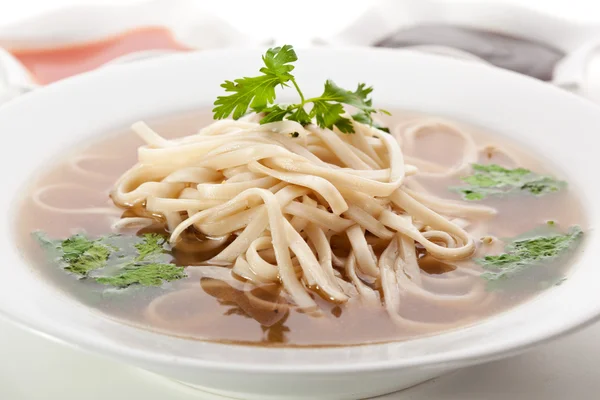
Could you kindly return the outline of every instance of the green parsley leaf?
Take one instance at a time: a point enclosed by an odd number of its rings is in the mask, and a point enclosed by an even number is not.
[[[161,286],[164,282],[168,282],[181,279],[187,276],[184,272],[184,268],[173,264],[153,263],[141,264],[129,265],[123,268],[122,272],[114,276],[100,277],[96,278],[96,282],[104,285],[108,285],[120,288],[125,288],[132,285],[137,284],[144,286]]]
[[[345,133],[353,132],[353,127],[351,122],[349,119],[342,116],[345,111],[342,105],[338,103],[328,103],[327,101],[315,100],[313,103],[313,108],[311,111],[310,116],[316,118],[316,121],[319,126],[325,128],[331,128],[335,125],[341,131]]]
[[[487,270],[480,276],[492,284],[490,288],[497,288],[511,278],[520,274],[532,267],[541,265],[554,260],[564,255],[578,244],[583,234],[582,229],[578,226],[573,226],[565,234],[553,233],[548,235],[527,237],[514,240],[505,246],[505,252],[499,255],[487,256],[475,261]]]
[[[358,112],[351,117],[358,122],[364,123],[369,125],[373,125],[373,119],[371,114],[376,112],[377,110],[372,107],[372,100],[368,96],[372,93],[373,89],[372,87],[368,87],[363,83],[359,83],[357,89],[353,92],[340,88],[332,80],[327,80],[325,86],[325,90],[321,97],[323,99],[327,101],[335,101],[352,106],[358,109]]]
[[[359,109],[359,110],[371,113],[377,111],[372,106],[372,100],[367,97],[373,91],[373,87],[366,87],[365,83],[360,83],[355,91],[353,92],[346,90],[338,86],[331,80],[325,81],[324,93],[318,98],[322,101],[337,102],[353,106]]]
[[[285,46],[268,49],[266,53],[263,57],[264,67],[259,70],[264,74],[271,74],[278,77],[283,82],[294,77],[289,73],[295,68],[292,64],[289,64],[298,60],[297,56],[291,45],[283,45]]]
[[[299,107],[289,114],[289,115],[287,119],[298,122],[299,123],[303,125],[306,125],[311,123],[311,117],[306,111],[303,107]]]
[[[233,119],[238,119],[249,111],[260,112],[264,114],[260,121],[261,125],[286,119],[294,121],[306,126],[314,119],[320,127],[331,129],[335,127],[344,133],[354,133],[352,120],[373,125],[372,114],[378,111],[372,107],[372,101],[369,97],[374,89],[361,82],[355,91],[350,91],[337,86],[333,81],[329,80],[325,82],[323,94],[306,100],[291,72],[295,67],[290,63],[297,61],[296,53],[290,45],[269,49],[263,57],[264,66],[260,70],[262,75],[254,77],[247,77],[225,82],[221,85],[226,91],[234,94],[218,97],[213,110],[215,119],[222,119],[232,115]],[[300,95],[300,103],[288,105],[280,105],[274,104],[276,95],[275,90],[277,86],[289,86],[290,82]],[[357,113],[348,118],[344,115],[345,111],[343,105],[348,105],[357,109]],[[308,112],[305,107],[312,105]],[[388,114],[386,110],[379,110]],[[379,128],[388,132],[385,128]]]
[[[224,119],[233,113],[233,118],[237,120],[246,114],[249,108],[257,112],[263,111],[270,104],[272,104],[275,98],[275,88],[279,85],[285,86],[294,77],[290,73],[295,67],[289,64],[297,60],[296,54],[290,45],[283,46],[269,49],[263,57],[264,67],[259,70],[263,75],[255,77],[246,77],[230,81],[225,81],[221,86],[228,92],[233,92],[233,94],[226,96],[219,96],[213,105],[217,106],[213,109],[214,119]]]
[[[558,191],[566,186],[566,182],[557,180],[551,177],[538,175],[527,169],[521,168],[509,169],[493,164],[488,165],[472,164],[474,174],[460,179],[469,186],[462,186],[450,188],[452,190],[460,193],[465,200],[474,201],[482,200],[488,197],[524,192],[537,196],[541,196],[547,194]]]
[[[233,119],[237,120],[246,114],[249,107],[252,107],[261,110],[265,108],[268,103],[272,102],[275,98],[275,87],[280,83],[279,79],[267,76],[260,77],[237,79],[235,82],[227,81],[221,85],[227,92],[235,92],[236,94],[228,96],[222,96],[218,97],[214,104],[218,106],[213,109],[215,119],[221,119],[233,114]]]
[[[260,120],[260,124],[265,124],[273,122],[282,121],[284,118],[290,111],[288,107],[283,107],[279,105],[275,105],[264,109],[265,116]]]

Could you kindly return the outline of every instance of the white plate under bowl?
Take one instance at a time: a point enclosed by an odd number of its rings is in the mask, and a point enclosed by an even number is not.
[[[600,109],[583,99],[527,77],[473,63],[404,51],[377,49],[314,49],[300,51],[295,75],[306,93],[319,93],[326,78],[331,78],[344,87],[352,87],[358,82],[367,82],[375,87],[374,98],[379,106],[410,109],[443,115],[483,126],[520,142],[546,156],[569,177],[571,188],[579,194],[591,228],[587,233],[584,252],[565,283],[516,308],[471,327],[423,339],[375,345],[311,349],[246,347],[186,340],[148,332],[104,318],[44,282],[27,266],[14,242],[15,209],[25,183],[37,171],[71,145],[127,125],[139,119],[157,117],[208,106],[223,92],[219,85],[223,80],[255,74],[260,65],[260,55],[256,50],[220,51],[178,55],[98,70],[28,93],[0,109],[0,130],[6,136],[0,154],[4,169],[0,207],[5,215],[0,230],[1,251],[0,314],[29,330],[87,351],[102,354],[175,379],[239,397],[258,399],[349,399],[364,398],[404,388],[454,369],[512,355],[589,323],[600,315],[600,269],[596,267],[600,254],[596,230],[600,212],[600,187],[597,183]]]

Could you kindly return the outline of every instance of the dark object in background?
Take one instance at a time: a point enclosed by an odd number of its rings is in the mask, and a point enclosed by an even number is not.
[[[388,37],[374,44],[378,47],[394,48],[425,45],[434,45],[451,47],[468,52],[496,66],[547,81],[552,80],[554,67],[565,55],[562,51],[544,44],[521,38],[484,30],[445,25],[423,25],[400,30]]]

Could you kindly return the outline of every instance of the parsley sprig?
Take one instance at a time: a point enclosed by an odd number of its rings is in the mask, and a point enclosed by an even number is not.
[[[374,89],[361,82],[355,91],[346,90],[338,86],[330,79],[325,82],[323,94],[316,97],[306,98],[292,73],[295,67],[292,63],[299,60],[291,44],[280,47],[270,48],[262,58],[264,65],[260,70],[261,75],[253,77],[246,77],[224,82],[221,87],[232,94],[225,96],[219,96],[215,102],[213,111],[215,119],[223,119],[231,116],[237,120],[250,111],[265,114],[259,123],[263,124],[287,119],[298,122],[304,126],[315,120],[318,126],[325,128],[331,128],[335,127],[344,133],[354,133],[351,119],[386,130],[374,124],[372,114],[380,111],[389,114],[387,111],[374,109],[370,96]],[[301,100],[294,104],[275,104],[277,86],[286,87],[294,86]],[[345,116],[344,104],[356,108],[356,113],[349,118]]]

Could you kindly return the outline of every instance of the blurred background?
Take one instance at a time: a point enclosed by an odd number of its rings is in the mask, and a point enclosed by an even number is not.
[[[257,0],[250,1],[240,0],[192,0],[197,3],[207,3],[215,14],[229,21],[243,32],[264,36],[277,35],[287,40],[307,41],[308,37],[333,34],[378,1],[372,0]],[[570,18],[582,22],[600,22],[600,3],[593,0],[469,0],[465,1],[447,0],[444,3],[506,3],[540,10],[566,18]],[[1,0],[0,24],[4,25],[24,19],[28,17],[75,5],[124,5],[144,3],[148,0]],[[255,21],[258,17],[262,18],[260,22]]]
[[[1,0],[0,5],[0,47],[5,50],[0,58],[0,71],[4,86],[17,88],[17,92],[95,68],[108,62],[125,62],[182,50],[200,50],[212,48],[263,46],[275,43],[290,43],[296,46],[323,45],[403,47],[482,61],[540,78],[599,101],[595,84],[600,80],[598,53],[596,49],[600,46],[600,3],[588,0],[310,0],[295,1],[257,0],[252,1],[234,0],[9,0]],[[166,32],[130,33],[159,27]]]
[[[21,0],[0,0],[0,102],[39,86],[110,63],[127,62],[177,51],[238,47],[251,47],[290,43],[297,47],[315,45],[404,47],[487,63],[531,75],[600,102],[600,2],[588,0],[303,0],[299,1],[265,0]]]

